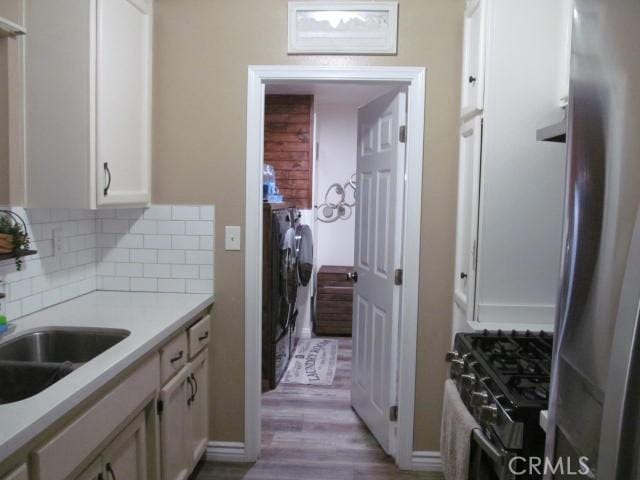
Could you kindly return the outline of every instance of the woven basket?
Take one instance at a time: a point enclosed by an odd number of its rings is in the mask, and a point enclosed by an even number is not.
[[[9,253],[13,252],[14,248],[13,239],[11,235],[7,234],[0,234],[0,253]]]

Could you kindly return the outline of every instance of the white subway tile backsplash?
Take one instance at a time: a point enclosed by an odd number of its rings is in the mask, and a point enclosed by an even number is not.
[[[126,277],[102,277],[102,289],[110,291],[130,291],[130,279]]]
[[[144,235],[144,249],[171,249],[171,235]]]
[[[141,234],[157,234],[157,221],[153,220],[147,220],[141,219],[143,220],[130,221],[130,233]]]
[[[202,250],[208,250],[213,251],[214,247],[214,237],[212,236],[200,236],[199,239],[199,249]]]
[[[101,232],[106,233],[115,233],[124,234],[129,232],[130,224],[129,220],[121,219],[104,219],[99,221],[101,225]]]
[[[213,222],[205,221],[186,221],[186,235],[213,235]]]
[[[172,218],[175,220],[200,220],[200,207],[196,206],[172,206]]]
[[[200,220],[209,221],[213,222],[214,218],[214,207],[212,206],[200,206]]]
[[[199,266],[195,265],[172,265],[171,278],[194,279],[199,279]]]
[[[147,209],[144,214],[144,218],[148,220],[171,220],[172,207],[167,205],[153,205]]]
[[[32,248],[38,251],[37,255],[25,257],[21,271],[17,271],[13,260],[0,262],[0,279],[5,283],[0,287],[8,296],[0,303],[1,309],[11,320],[98,289],[106,290],[178,292],[213,292],[214,207],[205,205],[187,206],[155,205],[147,209],[107,209],[95,211],[72,209],[12,209],[26,220]],[[53,257],[53,232],[59,228],[63,235],[63,255]]]
[[[116,264],[116,276],[133,277],[143,277],[143,264],[139,263],[123,263],[121,264]]]
[[[212,265],[208,265],[202,266],[203,265],[199,266],[199,275],[200,279],[207,280],[213,280],[213,276],[214,274]]]
[[[157,250],[134,249],[130,251],[130,261],[135,262],[152,264],[157,262]]]
[[[129,268],[122,266],[127,262],[109,262],[113,257],[104,257],[108,266],[102,270],[98,265],[98,287],[103,277],[118,277],[126,274],[130,279],[129,290],[144,291],[213,292],[214,207],[205,205],[189,206],[154,205],[142,213],[138,211],[127,212],[116,210],[113,218],[119,219],[126,218],[131,222],[128,234],[118,235],[112,238],[101,239],[111,234],[102,230],[98,232],[98,244],[112,246],[122,249],[129,249],[129,262],[142,265],[142,274],[139,266]],[[113,279],[103,282],[102,288],[113,288]],[[142,237],[142,246],[138,238]]]
[[[144,274],[143,272],[144,277],[161,278],[171,278],[171,265],[163,264],[145,264],[144,267]]]
[[[158,250],[158,263],[177,264],[186,264],[185,257],[185,252],[181,250]]]
[[[104,262],[99,262],[97,266],[97,274],[100,276],[115,276],[116,268],[116,264],[114,263],[103,261]]]
[[[97,237],[97,247],[115,247],[116,245],[116,234],[101,233]]]
[[[197,236],[177,235],[173,235],[172,238],[172,249],[191,250],[196,250],[200,248],[200,243],[199,238],[201,238]]]
[[[145,213],[145,209],[141,208],[129,208],[125,209],[115,209],[115,218],[122,219],[126,219],[135,220],[143,217],[144,213]]]
[[[213,264],[213,251],[186,251],[186,264],[209,265]]]
[[[130,287],[132,291],[153,292],[158,291],[158,280],[155,278],[130,278]]]
[[[116,238],[116,243],[119,248],[124,248],[135,249],[144,247],[144,236],[139,234],[130,234],[128,233],[123,235]]]
[[[212,291],[213,286],[213,282],[210,280],[186,280],[186,291],[190,293],[208,293]]]
[[[130,260],[130,250],[121,248],[103,248],[102,253],[101,260],[109,262],[128,263]]]
[[[185,234],[185,221],[180,221],[174,220],[172,221],[158,221],[157,226],[158,230],[158,234],[181,235]]]
[[[158,279],[158,292],[174,292],[181,293],[186,291],[186,287],[185,280],[181,279]]]

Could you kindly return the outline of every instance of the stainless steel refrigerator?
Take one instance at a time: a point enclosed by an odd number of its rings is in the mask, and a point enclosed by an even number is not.
[[[640,220],[639,216],[640,186],[640,0],[576,0],[573,15],[573,25],[568,143],[567,179],[561,288],[556,319],[555,351],[546,456],[555,460],[571,457],[574,463],[583,455],[591,471],[585,475],[568,475],[557,473],[553,478],[596,478],[600,480],[640,480],[640,344],[638,320],[640,293]]]

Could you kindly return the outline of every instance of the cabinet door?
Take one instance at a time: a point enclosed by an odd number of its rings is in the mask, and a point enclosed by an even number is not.
[[[573,11],[574,0],[561,0],[560,6],[561,8],[561,17],[563,24],[564,31],[563,40],[561,47],[559,59],[560,63],[559,69],[558,94],[561,106],[568,105],[569,96],[570,78],[571,46]]]
[[[103,469],[102,457],[100,457],[79,475],[74,480],[104,480]]]
[[[104,464],[103,468],[105,480],[146,480],[147,476],[147,467],[146,463],[147,459],[145,416],[142,412],[131,424],[127,426],[105,450],[102,455]]]
[[[3,480],[29,480],[27,466],[23,464],[7,475],[1,478]]]
[[[208,411],[208,349],[204,349],[192,363],[191,367],[192,369],[191,377],[194,388],[194,392],[193,399],[190,406],[191,424],[191,444],[192,466],[195,466],[202,456],[206,448],[208,441],[208,426],[209,422]]]
[[[97,0],[96,93],[96,141],[97,205],[134,204],[148,204],[150,197],[150,176],[151,48],[152,20],[150,3],[145,0]]]
[[[457,305],[464,313],[464,319],[471,322],[474,318],[476,270],[480,184],[480,171],[482,136],[482,117],[476,117],[470,121],[464,124],[461,130],[459,161],[458,201],[456,247],[456,269],[454,283],[454,298]]]
[[[181,480],[186,479],[190,471],[192,461],[191,446],[191,426],[190,411],[191,396],[194,390],[191,378],[191,365],[187,363],[162,389],[160,393],[160,399],[162,406],[160,417],[161,439],[161,458],[162,480]]]
[[[483,109],[484,85],[485,43],[485,22],[486,0],[467,0],[467,5],[465,11],[463,48],[463,71],[461,100],[462,116],[468,118]]]

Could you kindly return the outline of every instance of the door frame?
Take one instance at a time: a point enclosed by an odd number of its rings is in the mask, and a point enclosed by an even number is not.
[[[261,445],[261,430],[262,296],[262,183],[265,85],[269,83],[288,81],[297,82],[389,83],[406,85],[407,89],[407,118],[405,196],[405,210],[403,222],[403,283],[399,323],[400,331],[398,377],[398,410],[396,462],[401,469],[410,469],[412,465],[418,316],[420,242],[425,101],[426,97],[426,69],[422,67],[382,67],[362,66],[350,67],[276,65],[274,66],[248,66],[245,216],[245,363],[244,456],[246,461],[257,461]],[[411,212],[411,221],[407,221],[407,212]]]

